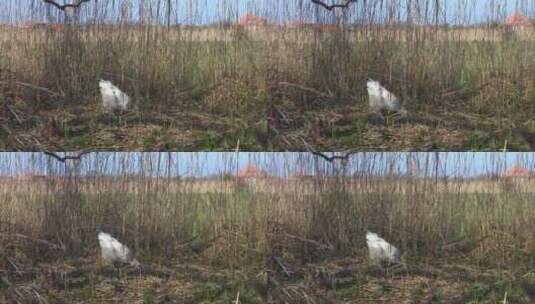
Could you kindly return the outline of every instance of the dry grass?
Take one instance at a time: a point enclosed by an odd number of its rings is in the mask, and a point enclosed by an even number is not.
[[[317,170],[315,176],[288,179],[270,178],[246,182],[222,176],[205,180],[167,177],[155,163],[168,167],[161,154],[145,157],[96,154],[82,161],[82,167],[65,167],[37,154],[29,164],[6,155],[1,163],[15,171],[25,169],[35,173],[46,167],[47,176],[40,178],[3,178],[0,188],[2,198],[0,213],[0,292],[8,299],[22,298],[28,300],[36,294],[50,302],[66,302],[115,300],[132,302],[153,301],[173,302],[177,296],[190,303],[209,302],[222,303],[232,301],[239,289],[243,302],[297,303],[392,301],[419,302],[436,298],[443,302],[498,301],[507,292],[512,303],[526,301],[533,278],[532,271],[535,240],[530,231],[534,229],[535,213],[531,209],[533,180],[437,179],[393,176],[381,177],[376,170],[393,161],[379,156],[362,161],[359,177],[350,178],[304,156],[300,160],[303,167]],[[133,249],[144,266],[140,271],[126,267],[115,270],[101,263],[94,228],[99,223]],[[368,229],[379,233],[403,251],[404,265],[382,272],[367,261],[364,233]],[[143,162],[150,170],[139,175],[127,174],[126,168]],[[267,154],[257,160],[280,170],[283,163],[275,162]],[[85,177],[80,172],[108,172],[112,167],[116,177],[101,175]],[[70,176],[63,178],[56,174],[66,169]],[[197,169],[195,157],[188,164]],[[230,160],[221,161],[229,161],[227,169],[235,169]]]
[[[522,181],[517,183],[496,185],[502,189],[496,194],[486,181],[463,185],[454,182],[446,189],[433,183],[423,184],[415,183],[404,186],[394,182],[383,188],[371,185],[351,194],[339,190],[346,187],[338,185],[317,195],[306,195],[290,204],[282,201],[273,203],[271,212],[269,264],[273,303],[336,303],[342,301],[353,303],[381,302],[422,303],[433,300],[439,303],[490,303],[502,300],[506,292],[511,303],[525,303],[531,301],[524,286],[531,284],[534,241],[529,231],[535,215],[528,210],[532,195],[523,191]],[[403,251],[404,265],[383,271],[368,263],[364,237],[365,230],[376,231]]]
[[[167,189],[168,183],[134,180],[124,183],[119,180],[104,179],[85,184],[62,179],[39,181],[6,181],[0,215],[0,240],[3,245],[0,251],[0,276],[4,279],[0,293],[6,301],[28,302],[35,293],[47,301],[42,303],[71,302],[98,303],[109,301],[136,303],[156,302],[207,303],[222,303],[231,301],[239,290],[244,302],[261,303],[266,299],[265,238],[260,232],[264,231],[265,202],[254,201],[245,193],[197,193],[195,186],[181,184]],[[132,248],[142,263],[142,269],[124,268],[115,269],[100,262],[95,230],[96,223],[104,224],[105,229]],[[36,290],[26,295],[20,291],[30,287]]]
[[[455,29],[423,27],[348,27],[329,30],[268,27],[264,28],[197,28],[193,27],[165,29],[157,27],[74,27],[60,32],[14,28],[1,33],[0,48],[5,55],[0,62],[0,94],[7,101],[1,108],[4,127],[0,132],[5,149],[73,149],[88,148],[163,150],[228,150],[234,148],[238,139],[245,150],[317,149],[406,150],[500,150],[507,140],[509,150],[529,150],[534,145],[532,91],[534,78],[530,74],[534,30],[478,27]],[[384,124],[368,112],[364,82],[369,76],[378,79],[403,99],[412,113],[408,120],[398,120],[392,117]],[[110,79],[133,97],[138,109],[118,116],[106,114],[99,108],[98,77]]]
[[[223,187],[240,188],[235,185],[206,185],[193,181],[177,181],[173,178],[155,178],[150,175],[129,175],[117,166],[134,161],[130,156],[99,155],[92,162],[90,157],[82,165],[86,170],[104,172],[110,169],[120,177],[99,176],[91,177],[79,176],[75,168],[65,166],[61,163],[48,163],[41,157],[26,162],[30,172],[38,172],[46,165],[47,170],[44,176],[29,178],[25,176],[3,179],[0,215],[0,300],[28,303],[35,294],[49,303],[66,302],[100,303],[110,301],[134,303],[160,302],[205,303],[228,303],[240,292],[243,301],[250,303],[264,303],[267,296],[265,261],[266,244],[265,234],[267,198],[253,198],[253,193],[245,190],[231,191]],[[140,269],[125,267],[114,268],[100,261],[95,226],[99,225],[130,247],[143,265]],[[1,163],[2,169],[20,170],[21,156]],[[60,175],[65,169],[71,173],[67,176]]]

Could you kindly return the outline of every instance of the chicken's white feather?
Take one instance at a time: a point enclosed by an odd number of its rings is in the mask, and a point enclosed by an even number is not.
[[[122,110],[126,110],[128,107],[130,102],[130,98],[127,94],[123,92],[109,81],[103,80],[99,80],[99,86],[102,97],[103,106],[108,110],[113,110],[117,109]]]
[[[366,239],[369,252],[369,256],[371,260],[377,263],[387,262],[392,263],[400,263],[400,251],[395,247],[380,237],[376,233],[368,232],[366,234]]]
[[[98,238],[99,244],[101,248],[101,253],[103,260],[112,263],[116,262],[129,263],[133,266],[139,266],[139,262],[134,258],[129,248],[121,243],[116,239],[109,234],[104,232],[98,232]]]
[[[384,110],[394,111],[397,112],[403,116],[407,116],[407,112],[405,108],[401,106],[400,102],[397,96],[396,96],[383,87],[379,82],[369,79],[367,82],[367,89],[369,97],[369,105],[372,111],[379,113]]]

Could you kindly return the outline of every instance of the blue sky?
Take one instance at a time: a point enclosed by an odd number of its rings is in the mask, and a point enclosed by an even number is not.
[[[200,152],[188,153],[184,152],[162,153],[140,153],[136,152],[122,153],[103,152],[90,154],[85,156],[80,168],[81,172],[96,172],[113,175],[134,174],[142,170],[148,175],[175,176],[194,176],[198,177],[224,173],[234,174],[238,170],[249,164],[254,164],[273,175],[282,176],[290,176],[298,172],[313,174],[320,172],[329,172],[332,168],[330,164],[308,153],[299,153],[295,152],[277,153],[260,152],[256,153],[218,153]],[[501,173],[515,165],[521,165],[535,171],[535,153],[466,153],[448,152],[438,153],[439,163],[439,175],[444,176],[471,176],[489,173]],[[361,171],[379,173],[384,172],[389,168],[395,168],[396,172],[403,174],[406,170],[409,157],[422,172],[427,160],[430,173],[435,166],[436,153],[369,152],[352,155],[348,173],[353,173]],[[30,172],[37,174],[63,174],[64,165],[40,153],[10,152],[2,152],[0,156],[0,176],[20,175]]]
[[[177,23],[209,23],[221,20],[235,20],[246,12],[250,11],[266,17],[275,23],[301,19],[312,21],[319,19],[328,20],[331,14],[322,9],[320,18],[316,13],[315,7],[311,5],[309,0],[172,0],[173,7],[172,20]],[[503,20],[506,16],[518,10],[529,16],[535,16],[535,1],[531,0],[440,0],[441,10],[440,19],[449,23],[472,23],[485,21],[491,19]],[[133,20],[139,20],[140,5],[152,9],[153,16],[157,14],[164,15],[166,1],[156,0],[95,0],[99,5],[99,9],[95,8],[94,1],[84,7],[85,13],[90,16],[95,16],[101,19],[113,19],[117,14],[122,3],[132,3],[126,9]],[[42,0],[0,0],[0,21],[5,22],[23,22],[30,17],[38,21],[45,21],[46,17],[42,7]],[[369,0],[359,2],[351,7],[349,14],[357,19],[366,11],[376,11],[374,19],[378,19],[393,7],[399,8],[402,20],[407,7],[407,0]],[[51,16],[57,15],[57,10],[52,10]],[[424,12],[425,7],[421,5],[419,9]],[[73,0],[58,0],[69,2]],[[161,3],[159,9],[157,3]],[[434,10],[431,4],[430,10]],[[413,11],[418,9],[417,5]],[[102,6],[103,2],[107,6]]]

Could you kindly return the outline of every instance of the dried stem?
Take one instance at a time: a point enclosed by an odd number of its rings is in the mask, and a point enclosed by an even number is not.
[[[327,4],[323,1],[319,0],[311,0],[312,3],[319,5],[328,10],[332,10],[336,8],[340,8],[345,9],[351,4],[357,2],[357,0],[345,0],[347,1],[343,4],[330,4],[332,5]]]
[[[44,0],[42,1],[46,3],[52,5],[58,9],[64,11],[68,8],[78,9],[81,5],[90,1],[92,0],[79,0],[75,3],[65,4],[60,4],[53,0]]]

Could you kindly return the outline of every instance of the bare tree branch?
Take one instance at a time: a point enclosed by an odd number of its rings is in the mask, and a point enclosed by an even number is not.
[[[311,0],[312,3],[319,5],[328,10],[332,10],[336,8],[340,8],[344,9],[348,7],[349,7],[349,5],[358,1],[359,0],[346,0],[345,3],[341,4],[332,4],[330,5],[321,0]]]
[[[43,151],[44,154],[53,158],[59,161],[64,163],[69,160],[81,160],[83,155],[91,153],[93,151],[82,151],[75,155],[70,155],[60,156],[56,153],[47,151]]]
[[[334,153],[330,156],[323,152],[317,151],[302,137],[300,135],[299,138],[303,143],[305,146],[307,151],[313,155],[321,158],[328,162],[332,163],[339,160],[343,162],[348,161],[349,157],[362,151],[354,150],[349,150],[342,153],[344,154],[338,154]]]
[[[58,3],[54,0],[42,0],[43,2],[54,6],[58,9],[64,11],[68,8],[72,8],[76,9],[80,7],[82,4],[92,1],[90,0],[78,0],[74,3],[68,4],[63,4],[63,5]]]
[[[355,154],[359,153],[359,151],[348,151],[343,153],[345,154],[333,154],[332,156],[328,156],[328,155],[322,152],[316,151],[311,151],[312,154],[316,156],[320,157],[329,162],[333,162],[337,160],[345,161],[349,159],[349,157]]]
[[[50,242],[43,239],[39,239],[31,237],[18,233],[14,233],[10,235],[12,236],[29,240],[34,242],[46,245],[58,250],[63,250],[65,249],[58,245]],[[7,233],[0,233],[0,235],[7,235]]]
[[[348,160],[351,155],[358,153],[362,151],[356,150],[349,150],[338,154],[334,153],[330,156],[323,152],[317,151],[301,136],[299,136],[299,137],[305,146],[308,152],[315,156],[317,156],[331,163],[335,161],[339,160],[343,162]]]

